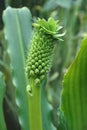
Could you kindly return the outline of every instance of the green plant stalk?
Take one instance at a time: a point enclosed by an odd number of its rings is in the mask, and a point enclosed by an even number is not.
[[[3,111],[3,107],[1,105],[3,104],[1,100],[0,101],[0,130],[7,130],[6,127],[4,117]]]
[[[41,86],[37,86],[36,87],[35,82],[32,78],[30,81],[31,81],[30,86],[31,84],[30,88],[31,86],[30,90],[31,88],[31,94],[30,92],[28,96],[29,98],[28,102],[29,100],[28,104],[29,102],[29,113],[30,111],[29,116],[30,130],[37,130],[38,127],[38,130],[43,130],[42,127],[42,122],[41,107]]]
[[[1,72],[0,73],[0,130],[7,130],[6,127],[5,120],[4,120],[3,107],[3,100],[6,88],[5,89],[5,84],[3,80],[3,77],[1,76],[3,76]]]

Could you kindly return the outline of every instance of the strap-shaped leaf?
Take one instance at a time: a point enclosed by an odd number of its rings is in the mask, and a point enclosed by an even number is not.
[[[26,48],[28,43],[29,43],[29,39],[31,34],[31,15],[28,9],[24,7],[25,8],[19,9],[14,9],[10,7],[8,7],[4,12],[3,16],[3,20],[5,25],[5,36],[7,40],[8,44],[8,50],[11,60],[12,67],[13,71],[13,80],[14,84],[16,87],[17,94],[16,96],[16,100],[19,110],[19,119],[22,129],[23,130],[29,130],[29,126],[28,111],[28,103],[26,91],[26,81],[25,72],[24,67],[25,69],[25,64],[24,49]]]
[[[6,88],[5,83],[6,82],[4,82],[2,73],[0,71],[0,130],[7,130],[6,127],[5,120],[4,120],[3,107],[3,100],[5,93],[5,88],[6,90],[5,86]]]
[[[70,67],[68,71],[65,75],[63,82],[63,86],[64,86],[62,94],[61,107],[62,111],[64,112],[65,116],[68,126],[68,130],[87,130],[87,38],[85,38],[82,43],[80,50],[74,61]]]

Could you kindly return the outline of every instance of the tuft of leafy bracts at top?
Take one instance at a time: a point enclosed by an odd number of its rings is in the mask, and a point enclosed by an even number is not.
[[[63,28],[60,26],[59,25],[59,21],[57,20],[52,19],[54,18],[49,18],[47,22],[45,19],[41,19],[39,18],[36,23],[33,24],[34,28],[34,30],[31,42],[31,46],[30,46],[27,58],[26,69],[27,76],[30,81],[31,78],[35,79],[36,84],[40,84],[42,80],[46,77],[49,71],[51,66],[53,53],[55,40],[56,41],[61,40],[61,38],[59,38],[65,34],[63,33],[64,34],[59,34],[59,30]]]

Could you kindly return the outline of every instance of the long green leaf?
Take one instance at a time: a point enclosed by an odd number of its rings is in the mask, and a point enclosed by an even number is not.
[[[68,0],[67,1],[65,0],[60,1],[62,0],[54,0],[56,1],[52,0],[49,0],[45,3],[44,8],[47,12],[48,11],[54,9],[59,6],[66,8],[70,8],[72,5],[72,1]]]
[[[19,114],[19,119],[22,129],[23,130],[29,130],[29,126],[28,109],[28,101],[26,93],[26,82],[25,69],[25,61],[24,52],[29,42],[30,37],[31,33],[31,15],[28,9],[24,7],[25,8],[19,9],[14,9],[10,7],[8,7],[4,12],[3,16],[3,20],[5,25],[5,36],[7,40],[8,44],[8,50],[11,60],[12,67],[13,71],[13,80],[14,84],[16,87],[17,94],[16,97],[16,101],[18,106]]]
[[[0,130],[7,130],[6,127],[5,120],[4,120],[3,107],[3,100],[5,93],[6,88],[5,83],[3,79],[3,76],[1,72],[0,73]]]
[[[68,130],[87,130],[87,38],[85,38],[82,43],[80,50],[72,65],[70,67],[64,78],[63,84],[64,86],[62,94],[61,107],[61,109],[64,113],[68,126]]]

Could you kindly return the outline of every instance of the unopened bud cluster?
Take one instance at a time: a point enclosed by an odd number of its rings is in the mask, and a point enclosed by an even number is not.
[[[26,71],[28,79],[32,78],[35,79],[36,84],[41,83],[41,82],[47,75],[50,69],[51,64],[52,60],[53,53],[54,47],[54,39],[52,35],[48,33],[46,29],[42,28],[44,27],[42,26],[38,25],[40,26],[35,26],[34,33],[33,31],[33,36],[31,42],[28,54],[27,59]]]

